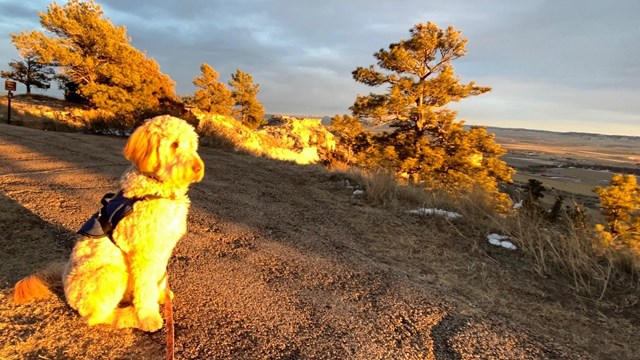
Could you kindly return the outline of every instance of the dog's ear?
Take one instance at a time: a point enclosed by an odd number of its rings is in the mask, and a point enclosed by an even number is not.
[[[140,127],[130,136],[124,149],[124,155],[126,159],[134,163],[139,171],[143,173],[155,173],[160,167],[158,148],[159,148],[161,138],[159,134],[150,131],[148,122]]]

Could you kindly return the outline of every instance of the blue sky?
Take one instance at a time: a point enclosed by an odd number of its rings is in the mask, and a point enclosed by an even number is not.
[[[431,21],[442,27],[453,25],[469,39],[467,56],[454,62],[455,69],[465,82],[474,80],[480,85],[493,87],[490,93],[464,100],[452,106],[468,124],[561,131],[573,131],[640,136],[640,0],[581,1],[507,0],[445,1],[419,0],[413,1],[335,0],[313,1],[244,0],[234,1],[200,0],[137,2],[126,0],[97,0],[113,24],[126,26],[134,47],[147,52],[177,84],[176,91],[184,95],[193,92],[192,78],[198,76],[200,63],[208,63],[221,74],[221,79],[226,83],[237,68],[250,73],[260,85],[259,99],[269,113],[328,115],[348,113],[356,95],[383,91],[355,83],[350,74],[356,67],[374,64],[373,52],[409,36],[409,29],[417,23]],[[0,0],[0,69],[8,69],[7,63],[19,56],[10,41],[9,33],[40,29],[37,11],[46,11],[47,0],[15,1]]]

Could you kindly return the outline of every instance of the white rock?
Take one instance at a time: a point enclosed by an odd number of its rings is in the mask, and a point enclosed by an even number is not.
[[[505,248],[506,248],[510,250],[516,250],[517,248],[514,244],[509,241],[501,241],[500,245]]]
[[[494,233],[492,233],[487,235],[487,239],[491,241],[492,239],[500,241],[509,239],[509,236],[501,235]]]
[[[487,239],[490,244],[497,246],[501,246],[507,249],[512,250],[516,250],[517,248],[512,242],[508,241],[511,238],[509,236],[501,235],[494,233],[487,235]]]
[[[358,189],[353,191],[353,196],[359,197],[360,196],[364,196],[365,192],[362,190]]]

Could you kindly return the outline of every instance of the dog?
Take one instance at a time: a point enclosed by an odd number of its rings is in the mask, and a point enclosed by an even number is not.
[[[124,157],[133,163],[120,179],[121,197],[131,199],[128,211],[113,228],[107,227],[108,234],[81,236],[75,244],[68,261],[23,279],[14,286],[14,303],[20,303],[49,296],[57,283],[61,281],[67,303],[83,317],[89,325],[107,324],[120,328],[136,328],[149,332],[158,331],[163,323],[158,306],[164,302],[167,283],[166,268],[174,247],[186,232],[187,216],[190,203],[187,193],[190,184],[201,181],[204,175],[204,164],[197,152],[198,137],[193,127],[183,120],[165,115],[147,120],[131,134],[124,149]],[[99,214],[92,218],[95,226]],[[100,223],[104,226],[104,219],[100,217]]]

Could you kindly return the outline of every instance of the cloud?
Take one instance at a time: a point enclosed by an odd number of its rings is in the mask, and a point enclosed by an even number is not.
[[[633,100],[640,98],[640,90],[584,88],[575,86],[561,85],[551,82],[530,80],[523,82],[505,78],[483,78],[481,84],[491,84],[493,89],[490,93],[467,99],[452,106],[459,111],[459,117],[467,119],[469,124],[478,125],[542,129],[561,131],[596,132],[606,134],[640,134],[640,103]]]
[[[44,10],[37,6],[37,4],[22,2],[0,2],[0,19],[4,23],[11,23],[23,21],[33,22],[37,22],[39,18],[37,14],[38,10]]]
[[[327,115],[347,113],[357,94],[375,91],[355,82],[350,76],[355,67],[375,64],[374,52],[409,36],[409,30],[415,23],[432,21],[443,27],[453,25],[469,39],[467,56],[453,63],[457,72],[466,81],[475,80],[482,85],[494,86],[493,92],[455,105],[469,122],[543,128],[552,130],[578,125],[585,130],[604,131],[600,125],[604,117],[615,128],[627,134],[640,135],[640,130],[632,122],[638,120],[637,96],[640,91],[640,67],[636,64],[640,55],[640,31],[636,18],[640,10],[640,2],[633,0],[618,0],[614,4],[592,0],[572,0],[562,1],[538,0],[510,2],[494,0],[463,1],[410,0],[399,2],[360,0],[345,1],[339,0],[310,1],[259,0],[217,1],[198,0],[139,2],[127,0],[97,1],[114,24],[125,25],[135,47],[145,51],[161,65],[161,69],[176,81],[178,93],[187,94],[193,91],[192,79],[198,75],[200,63],[208,63],[218,71],[225,82],[239,68],[250,73],[260,85],[259,98],[269,112]],[[0,2],[0,67],[17,54],[9,43],[8,33],[38,28],[37,10],[46,10],[47,1],[10,1]]]

